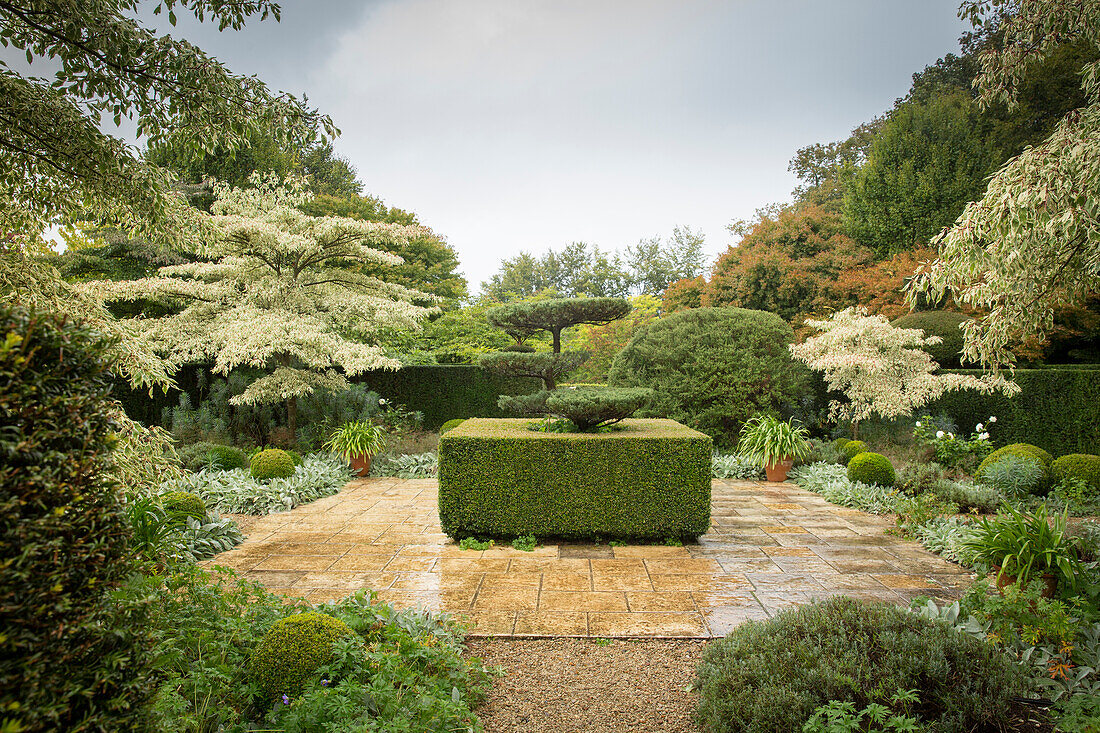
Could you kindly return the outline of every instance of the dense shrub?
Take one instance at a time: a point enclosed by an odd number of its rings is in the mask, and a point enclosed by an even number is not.
[[[944,733],[997,730],[1014,697],[1024,689],[1024,672],[995,649],[946,625],[883,603],[869,603],[845,597],[836,597],[782,612],[770,621],[745,621],[728,636],[707,646],[698,668],[699,703],[697,717],[706,733],[787,733],[800,730],[818,707],[833,700],[853,703],[858,709],[878,700],[877,696],[915,688],[920,696],[910,714]]]
[[[287,449],[285,451],[290,457],[295,466],[296,467],[302,465],[303,461],[302,455],[296,451]]]
[[[711,435],[720,445],[734,445],[743,423],[756,412],[775,414],[782,406],[797,402],[809,380],[807,369],[793,360],[787,348],[795,337],[792,328],[775,314],[737,308],[700,308],[677,312],[641,328],[614,360],[607,379],[611,386],[648,387],[656,390],[651,404],[637,414],[671,418]]]
[[[590,539],[594,537],[657,540],[673,537],[696,537],[708,531],[710,512],[712,442],[707,436],[667,420],[629,420],[603,433],[570,433],[531,431],[527,419],[470,419],[441,438],[439,464],[439,512],[443,530],[451,537],[486,536]]]
[[[937,483],[933,490],[936,495],[946,502],[957,505],[960,510],[965,511],[975,510],[982,513],[995,513],[1005,501],[1005,497],[1002,492],[993,486],[967,481],[958,481],[944,480]]]
[[[1025,443],[1014,443],[998,449],[989,454],[979,465],[974,477],[980,480],[985,480],[985,472],[991,466],[1007,456],[1013,456],[1019,458],[1029,458],[1037,460],[1041,463],[1043,469],[1039,483],[1034,487],[1033,492],[1042,492],[1048,490],[1051,484],[1051,476],[1049,468],[1053,460],[1052,456],[1044,450],[1033,445]]]
[[[868,447],[865,442],[857,440],[849,440],[844,443],[843,451],[849,463],[853,458],[861,453],[868,451]]]
[[[274,478],[286,478],[293,474],[296,466],[292,456],[286,451],[278,449],[266,449],[255,454],[252,458],[250,464],[250,470],[252,477],[259,481],[268,480]]]
[[[456,419],[449,420],[442,425],[440,429],[440,433],[441,435],[446,433],[450,430],[464,422],[465,418],[460,418]]]
[[[963,332],[961,326],[972,319],[961,313],[946,311],[925,311],[905,315],[893,321],[891,325],[898,328],[913,329],[921,329],[926,336],[938,336],[943,340],[940,344],[924,346],[923,350],[930,354],[935,361],[943,368],[955,368],[960,366],[960,357],[964,342]]]
[[[140,629],[118,624],[107,607],[108,593],[132,571],[130,542],[123,508],[116,489],[106,478],[117,427],[108,398],[112,382],[101,337],[81,326],[17,309],[0,309],[0,484],[0,631],[0,728],[27,731],[79,731],[139,729],[134,711],[149,693],[144,667],[146,650]]]
[[[207,455],[211,466],[218,469],[225,470],[229,470],[237,468],[247,468],[249,465],[249,459],[246,453],[242,449],[231,446],[219,445],[211,445]]]
[[[250,661],[250,671],[269,702],[282,695],[296,697],[311,674],[333,659],[335,643],[340,639],[356,636],[351,627],[330,615],[311,611],[292,615],[275,622],[253,651]]]
[[[909,495],[919,495],[933,490],[944,478],[945,473],[943,467],[936,463],[915,462],[904,464],[897,470],[895,486],[903,492]]]
[[[161,502],[169,516],[181,518],[190,517],[197,519],[203,519],[206,515],[206,507],[204,502],[197,494],[181,491],[171,491],[162,495]]]
[[[1071,454],[1060,457],[1051,463],[1051,473],[1055,482],[1060,482],[1077,479],[1085,482],[1091,487],[1093,495],[1100,493],[1100,456],[1085,454]]]
[[[848,464],[847,473],[849,480],[889,487],[895,485],[896,475],[893,467],[888,458],[880,454],[869,452],[862,452],[853,457]]]
[[[1037,369],[1016,369],[1011,377],[1021,389],[1020,394],[1010,398],[998,393],[986,395],[970,390],[949,393],[932,404],[929,411],[948,413],[961,425],[985,424],[990,414],[998,417],[997,423],[989,429],[994,441],[1000,444],[1027,441],[1057,455],[1073,453],[1093,453],[1100,444],[1100,368],[1084,368],[1056,367]],[[979,370],[952,370],[957,373],[982,376]]]

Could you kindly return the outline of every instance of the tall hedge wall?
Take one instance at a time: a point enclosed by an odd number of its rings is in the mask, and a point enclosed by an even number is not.
[[[1018,369],[1013,378],[1021,388],[1021,393],[1010,399],[1000,394],[984,395],[970,390],[950,393],[931,405],[928,411],[934,413],[942,411],[954,419],[960,431],[968,434],[978,422],[985,423],[990,416],[997,416],[997,422],[990,430],[993,441],[998,445],[1024,442],[1039,446],[1055,456],[1077,453],[1100,453],[1100,367],[1088,368],[1062,368]],[[953,373],[980,375],[978,370],[949,370]]]
[[[510,379],[496,376],[476,365],[424,365],[405,367],[397,371],[368,372],[351,380],[364,384],[394,404],[403,404],[409,409],[423,412],[427,429],[436,429],[449,419],[473,417],[506,417],[495,405],[500,394],[524,394],[537,391],[542,383],[533,379]],[[145,390],[135,390],[120,381],[115,387],[115,394],[130,417],[145,424],[160,424],[164,407],[179,405],[180,390],[156,391],[151,395]],[[206,367],[188,364],[174,376],[181,389],[191,394],[193,404],[198,404],[198,372]]]
[[[476,365],[425,365],[421,366],[408,366],[396,371],[374,371],[356,377],[354,381],[364,384],[392,403],[403,404],[409,409],[423,412],[425,428],[436,429],[450,419],[474,417],[507,417],[496,405],[500,394],[527,394],[538,390],[542,384],[537,380],[499,377]]]

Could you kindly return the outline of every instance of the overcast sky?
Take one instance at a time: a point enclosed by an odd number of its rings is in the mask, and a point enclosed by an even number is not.
[[[256,22],[236,33],[188,22],[174,29],[243,74],[256,74],[274,88],[306,95],[343,130],[335,148],[357,168],[366,191],[413,212],[451,243],[473,288],[495,271],[500,260],[523,250],[539,253],[578,240],[616,250],[684,224],[704,230],[712,257],[733,239],[724,226],[768,203],[787,199],[796,182],[785,168],[799,146],[844,138],[852,128],[889,108],[908,89],[912,73],[954,50],[964,26],[956,16],[958,0],[462,0],[284,0],[282,23]]]

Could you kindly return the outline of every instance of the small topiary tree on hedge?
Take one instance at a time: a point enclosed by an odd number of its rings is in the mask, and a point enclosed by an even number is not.
[[[5,561],[0,577],[0,726],[6,730],[33,731],[142,730],[138,714],[151,688],[144,661],[148,646],[139,626],[117,621],[108,606],[107,594],[132,571],[129,533],[118,491],[107,478],[118,429],[108,397],[113,381],[104,352],[111,344],[84,327],[16,309],[1,309],[0,318],[0,444],[0,555]]]
[[[489,322],[511,334],[519,341],[539,331],[548,331],[553,337],[553,352],[527,352],[513,349],[483,356],[480,362],[483,367],[497,374],[508,377],[533,377],[543,380],[544,390],[535,394],[515,396],[502,395],[497,403],[502,410],[521,414],[550,415],[570,421],[580,432],[588,431],[626,419],[647,402],[650,391],[645,389],[615,390],[599,387],[586,387],[579,389],[557,389],[559,380],[585,362],[590,354],[582,351],[561,351],[561,333],[565,328],[582,324],[602,325],[623,317],[630,311],[630,304],[623,298],[561,298],[508,304],[491,309],[487,314]]]
[[[655,397],[640,414],[646,417],[669,417],[710,435],[718,444],[735,445],[743,423],[756,413],[777,413],[782,405],[794,403],[803,396],[810,372],[792,359],[787,348],[794,339],[793,329],[777,315],[768,312],[726,307],[690,309],[669,315],[641,328],[615,359],[608,374],[610,386],[653,388]]]

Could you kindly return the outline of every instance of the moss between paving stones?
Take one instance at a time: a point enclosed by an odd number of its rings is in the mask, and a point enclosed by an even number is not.
[[[452,537],[512,537],[530,534],[540,538],[657,540],[671,537],[694,538],[706,532],[710,523],[710,469],[712,442],[707,435],[665,419],[631,419],[618,424],[615,431],[589,434],[540,432],[527,429],[533,420],[473,418],[451,430],[440,440],[439,511],[443,530]]]

